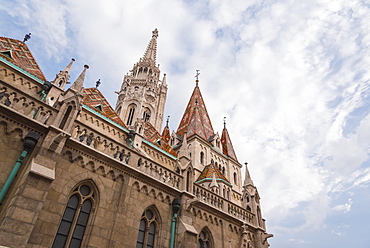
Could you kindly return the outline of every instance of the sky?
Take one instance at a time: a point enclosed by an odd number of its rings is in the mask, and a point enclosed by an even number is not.
[[[269,232],[275,235],[269,241],[271,247],[295,248],[300,247],[330,248],[369,247],[370,239],[370,102],[369,98],[370,66],[370,2],[358,0],[209,0],[163,0],[159,1],[113,0],[57,0],[51,1],[31,0],[2,0],[0,6],[0,35],[22,40],[25,34],[31,32],[31,38],[27,43],[48,80],[53,80],[56,74],[66,66],[72,58],[76,59],[71,72],[72,83],[82,71],[84,63],[89,65],[84,87],[93,87],[99,78],[102,83],[99,88],[114,107],[123,77],[143,55],[155,28],[159,29],[157,61],[162,74],[167,73],[168,94],[165,115],[170,115],[170,129],[176,130],[194,87],[196,70],[200,70],[199,85],[215,131],[221,134],[224,118],[240,164],[248,161],[249,171],[261,197],[262,212]]]

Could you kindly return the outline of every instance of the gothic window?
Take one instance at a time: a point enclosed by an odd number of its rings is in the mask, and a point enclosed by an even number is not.
[[[222,174],[226,175],[225,174],[225,167],[222,167]]]
[[[149,122],[150,118],[150,111],[149,110],[145,110],[143,114],[143,118],[144,122]]]
[[[233,175],[234,177],[234,182],[237,186],[237,174],[235,171]]]
[[[204,164],[204,154],[202,151],[200,154],[200,163],[203,164]]]
[[[212,248],[213,246],[212,238],[211,234],[207,228],[203,228],[203,230],[199,233],[198,238],[198,243],[197,248]]]
[[[127,119],[127,123],[125,124],[129,125],[132,125],[133,118],[135,113],[135,107],[133,106],[132,105],[129,109],[129,114]]]
[[[65,248],[63,247],[77,248],[81,247],[81,246],[88,222],[90,216],[94,210],[94,206],[96,195],[90,183],[83,183],[75,188],[72,194],[69,199],[57,232],[52,248]]]
[[[154,247],[156,234],[158,227],[158,222],[157,218],[155,214],[151,209],[147,209],[143,214],[140,221],[138,235],[137,241],[136,248],[152,248]]]

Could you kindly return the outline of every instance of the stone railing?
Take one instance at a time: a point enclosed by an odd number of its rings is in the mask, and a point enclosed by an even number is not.
[[[193,188],[193,193],[196,197],[199,200],[215,207],[219,209],[224,210],[224,206],[223,208],[224,203],[224,199],[216,194],[210,191],[196,185],[194,185]]]
[[[0,104],[1,104],[13,109],[19,113],[41,122],[43,124],[51,123],[57,115],[57,111],[52,107],[38,99],[35,99],[15,89],[0,84]]]
[[[256,224],[254,218],[254,214],[253,214],[239,206],[233,203],[228,203],[227,206],[227,212],[237,218],[244,221],[245,222],[253,224]]]
[[[175,188],[180,189],[181,182],[183,179],[181,175],[179,175],[171,170],[157,163],[147,161],[140,158],[137,164],[137,168],[141,171],[153,177],[170,186]]]
[[[193,189],[193,193],[198,200],[213,206],[235,217],[240,220],[242,220],[247,223],[255,225],[255,215],[252,213],[235,204],[224,199],[218,195],[197,185],[194,185]]]
[[[182,176],[177,174],[171,170],[159,164],[152,161],[147,160],[140,158],[137,162],[131,162],[131,153],[127,146],[130,145],[127,140],[127,136],[122,134],[122,132],[115,132],[115,137],[111,137],[107,136],[102,133],[98,132],[99,128],[90,127],[77,121],[72,134],[72,138],[82,143],[103,153],[116,159],[117,160],[137,169],[150,176],[157,179],[163,183],[175,188],[180,189],[181,182],[182,180]],[[122,145],[126,143],[126,146]]]

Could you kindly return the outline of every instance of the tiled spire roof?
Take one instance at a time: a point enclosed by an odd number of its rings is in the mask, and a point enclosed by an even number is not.
[[[162,139],[167,143],[169,142],[170,138],[170,133],[169,126],[168,124],[169,120],[168,118],[166,124],[166,125],[163,130],[162,135]],[[169,118],[169,116],[167,117]]]
[[[145,139],[154,145],[158,147],[175,157],[177,157],[177,154],[171,147],[163,138],[160,134],[154,127],[150,122],[144,122],[143,126],[144,128],[144,139]]]
[[[0,57],[8,61],[18,67],[22,69],[41,80],[46,82],[46,79],[43,73],[39,67],[35,59],[25,43],[21,41],[14,39],[4,37],[0,37]]]
[[[216,181],[223,181],[228,184],[231,185],[229,181],[222,173],[217,167],[212,164],[208,164],[210,165],[205,166],[202,172],[196,181],[196,183],[199,183],[205,181],[210,181],[214,180],[215,177],[216,179]]]
[[[232,143],[225,125],[223,130],[222,133],[221,139],[222,149],[223,154],[228,155],[226,156],[230,157],[235,160],[238,161],[234,150],[233,147]]]
[[[84,89],[83,94],[84,98],[83,99],[83,103],[95,111],[99,113],[123,127],[127,129],[126,125],[124,123],[119,117],[102,94],[97,88],[86,88],[88,89]]]
[[[158,31],[156,28],[153,32],[152,30],[152,38],[148,45],[148,46],[142,59],[143,61],[147,62],[151,62],[155,64],[156,62],[157,44]]]
[[[214,131],[204,102],[198,84],[194,90],[188,104],[183,116],[176,133],[184,137],[184,132],[187,132],[187,136],[188,138],[195,134],[207,141],[210,136],[214,135]]]

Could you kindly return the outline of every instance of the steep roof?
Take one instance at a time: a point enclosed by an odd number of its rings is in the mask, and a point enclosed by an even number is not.
[[[46,79],[43,73],[39,67],[35,59],[25,43],[18,40],[5,37],[0,37],[0,57],[6,60],[41,80],[46,82]]]
[[[145,139],[154,145],[158,147],[175,157],[177,157],[177,154],[171,147],[164,139],[154,127],[150,122],[144,122],[144,139]]]
[[[222,147],[222,151],[225,155],[230,157],[235,160],[238,161],[234,150],[233,147],[232,143],[227,130],[225,126],[222,132],[221,141]]]
[[[194,89],[194,90],[188,104],[183,116],[176,133],[184,137],[184,133],[187,132],[187,136],[188,138],[193,135],[197,135],[207,141],[210,136],[214,135],[214,131],[204,102],[198,84]]]
[[[196,181],[196,183],[199,183],[205,181],[212,181],[214,177],[215,179],[216,177],[216,181],[222,181],[230,185],[231,185],[228,179],[222,173],[217,167],[212,164],[208,164],[210,165],[205,166],[202,172]]]
[[[164,127],[162,134],[162,137],[165,142],[168,143],[170,139],[170,132],[168,124]]]
[[[87,106],[101,114],[107,118],[127,129],[126,125],[124,123],[119,117],[102,94],[97,88],[85,88],[83,92],[84,99],[83,100],[83,104],[87,105]]]

